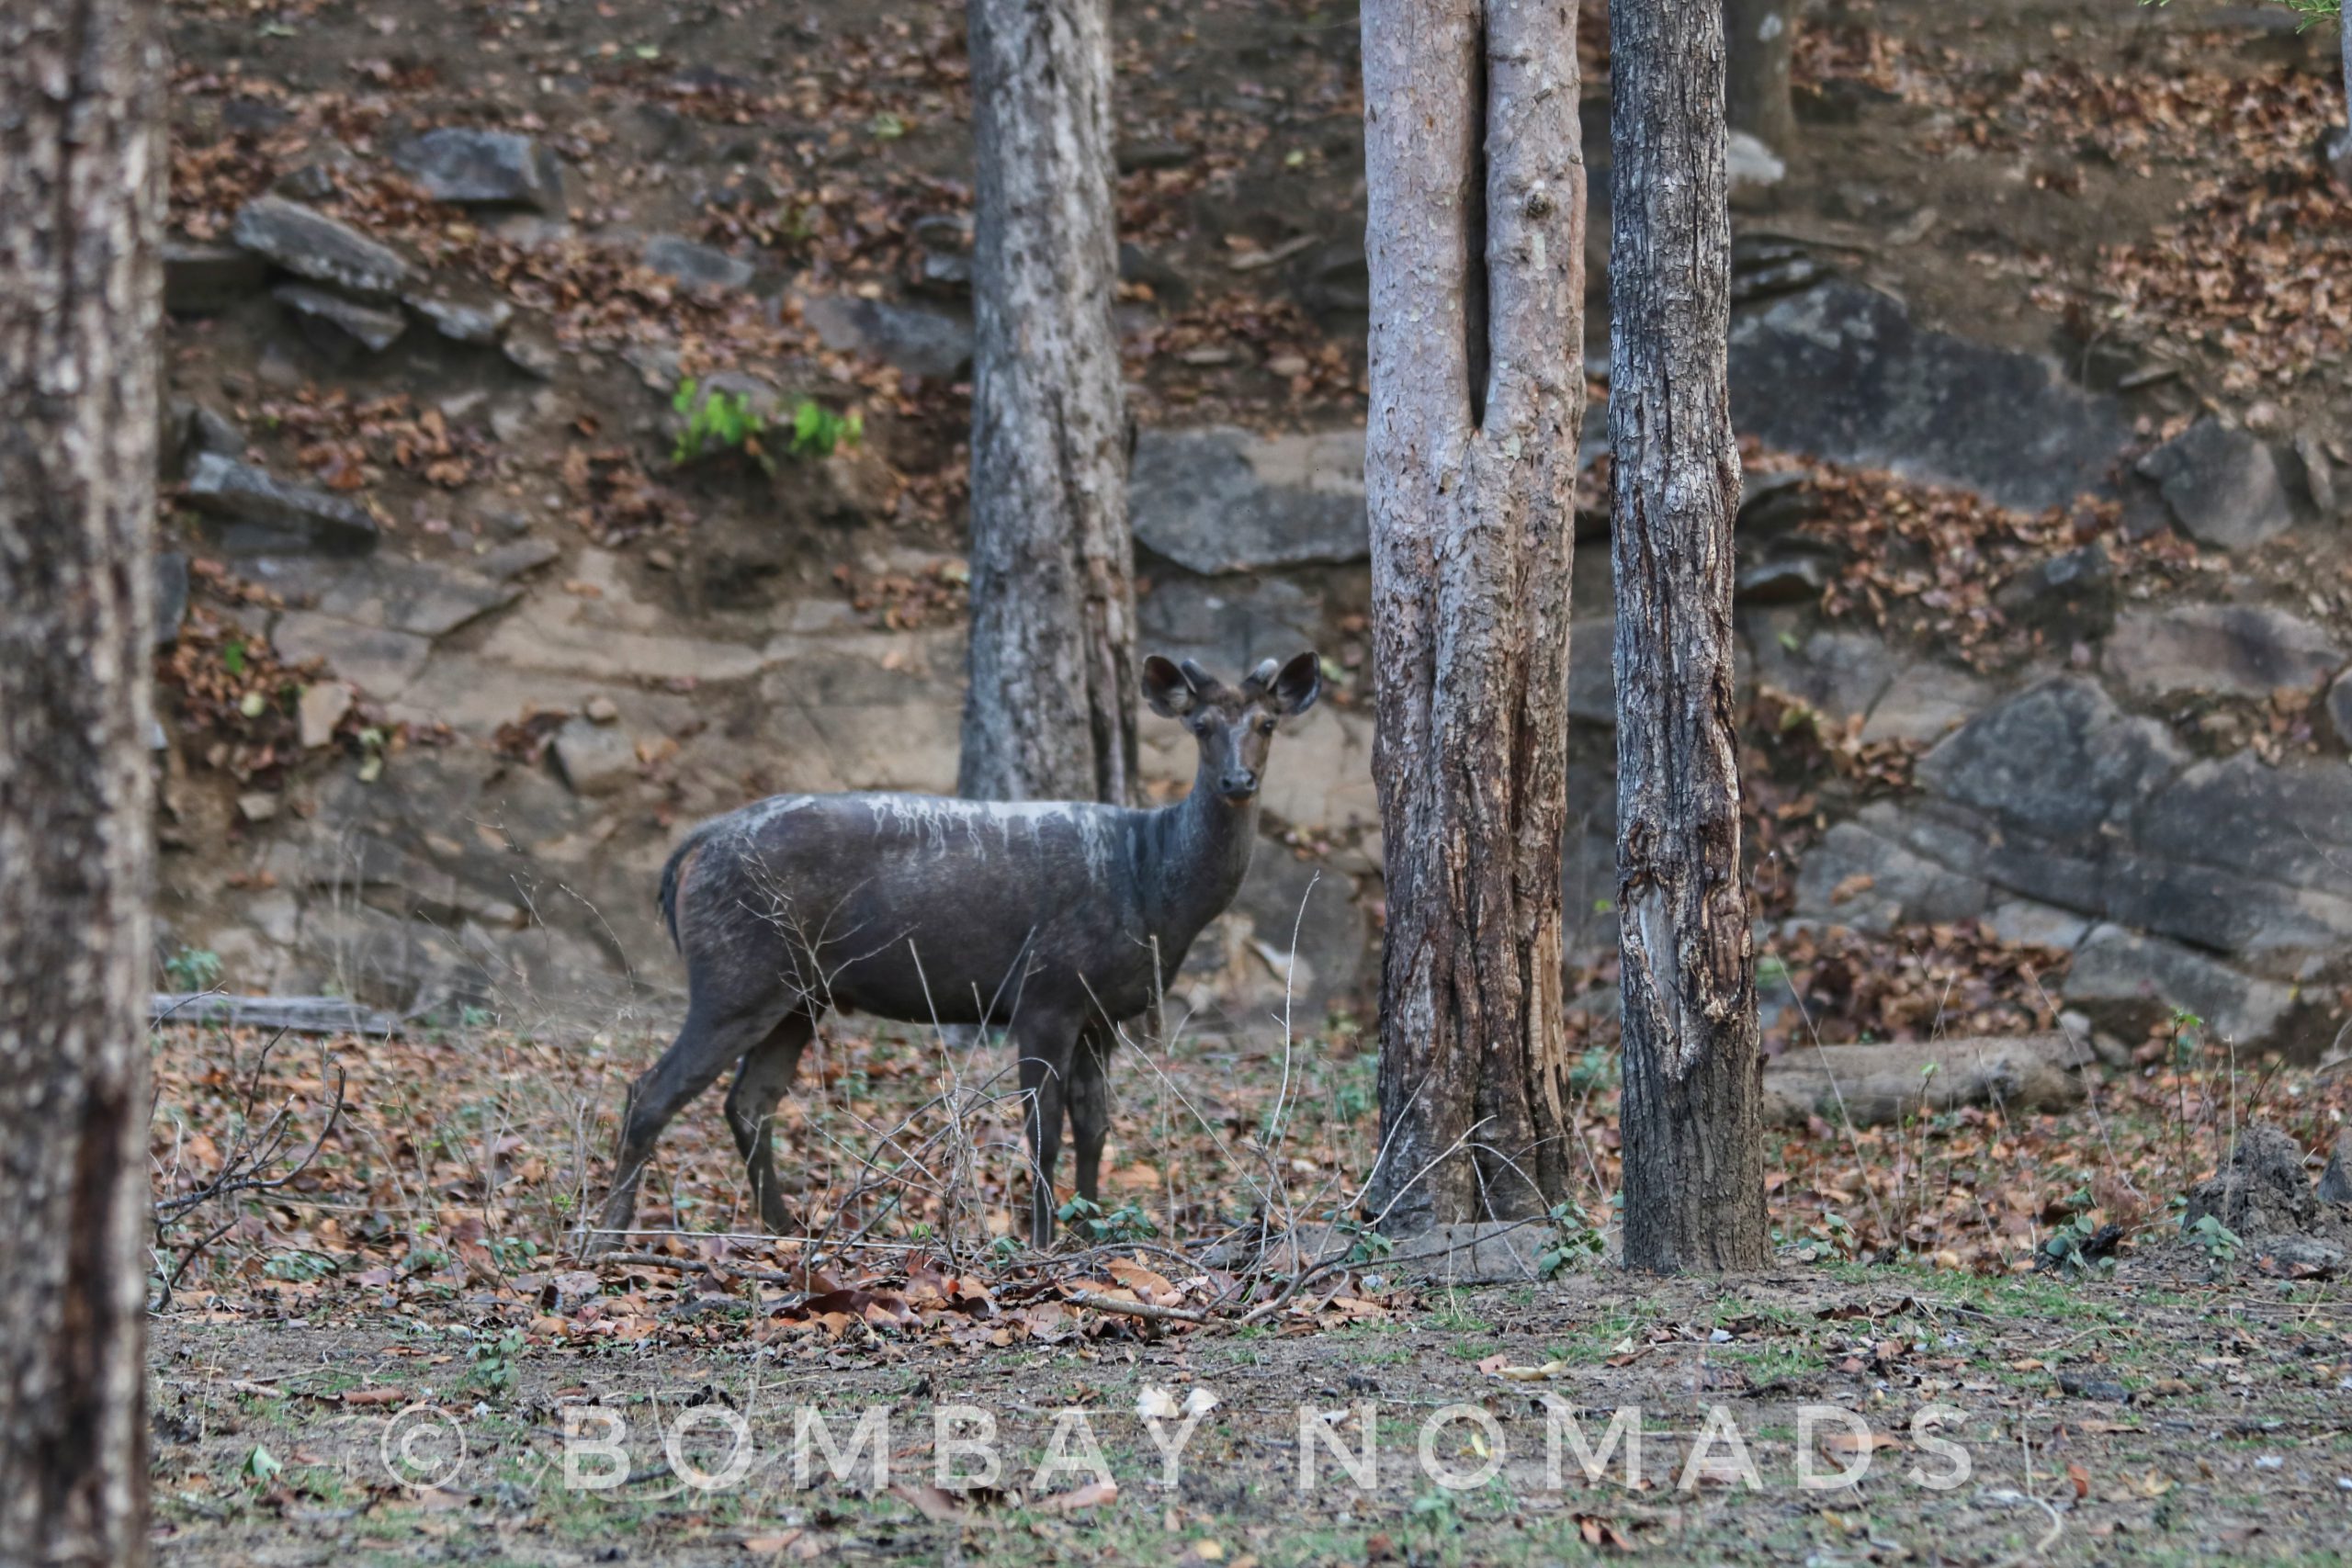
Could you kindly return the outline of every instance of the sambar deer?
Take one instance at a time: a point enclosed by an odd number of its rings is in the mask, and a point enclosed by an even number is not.
[[[1055,1221],[1053,1185],[1066,1110],[1074,1136],[1079,1195],[1095,1201],[1109,1118],[1104,1066],[1121,1026],[1147,1012],[1204,926],[1227,908],[1242,883],[1257,835],[1257,798],[1278,720],[1307,710],[1320,694],[1319,660],[1308,651],[1279,666],[1271,659],[1230,688],[1191,661],[1146,660],[1142,691],[1152,712],[1184,723],[1198,743],[1195,784],[1182,802],[1150,810],[1092,803],[1008,803],[881,793],[775,796],[696,827],[667,861],[659,906],[688,970],[688,1013],[673,1043],[628,1090],[614,1184],[589,1242],[608,1248],[631,1226],[640,1176],[663,1127],[731,1065],[737,1072],[725,1109],[765,1225],[781,1233],[790,1224],[775,1173],[770,1124],[822,1010],[831,1006],[902,1022],[1001,1026],[1016,1043],[1033,1173],[1031,1239],[1046,1246]]]

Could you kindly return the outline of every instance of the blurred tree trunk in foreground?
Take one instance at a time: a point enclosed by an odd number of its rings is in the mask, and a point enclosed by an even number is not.
[[[164,183],[159,17],[154,0],[14,0],[0,8],[0,1188],[8,1200],[0,1258],[0,1563],[127,1564],[147,1557],[144,1386],[152,786],[147,757],[161,306],[159,249]]]

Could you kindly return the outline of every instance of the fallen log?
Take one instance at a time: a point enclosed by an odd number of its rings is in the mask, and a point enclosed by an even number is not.
[[[301,1034],[356,1034],[390,1037],[402,1033],[406,1021],[397,1013],[363,1007],[345,998],[321,997],[254,997],[199,991],[196,993],[153,993],[150,1023],[280,1030]]]
[[[1762,1118],[1768,1125],[1804,1125],[1810,1114],[1862,1127],[1895,1123],[1913,1114],[1945,1111],[1966,1106],[1996,1106],[2020,1112],[2068,1110],[2086,1098],[2080,1069],[2096,1059],[2087,1049],[2055,1032],[2014,1037],[1975,1036],[1919,1043],[1802,1047],[1771,1059],[1763,1067]]]

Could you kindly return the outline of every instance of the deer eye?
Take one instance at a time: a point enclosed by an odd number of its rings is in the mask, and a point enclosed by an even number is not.
[[[1260,720],[1258,727],[1261,733],[1272,735],[1277,728],[1276,720],[1270,716]]]

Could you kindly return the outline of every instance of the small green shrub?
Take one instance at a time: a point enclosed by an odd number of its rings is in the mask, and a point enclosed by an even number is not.
[[[209,950],[182,946],[177,952],[164,961],[164,973],[176,990],[187,992],[198,992],[211,989],[220,984],[224,973],[225,964],[218,953]]]
[[[680,382],[673,400],[673,410],[685,417],[686,423],[673,450],[673,463],[680,465],[718,453],[741,452],[773,474],[775,463],[762,440],[771,427],[749,394],[713,388],[706,392],[697,378],[689,378]],[[841,446],[857,444],[863,437],[862,417],[856,411],[839,414],[808,398],[797,404],[785,446],[788,455],[802,461],[828,457]]]

